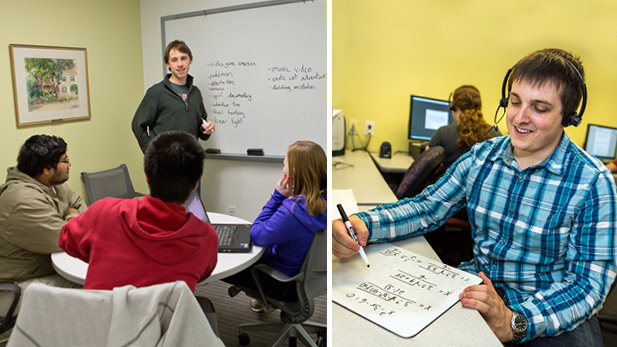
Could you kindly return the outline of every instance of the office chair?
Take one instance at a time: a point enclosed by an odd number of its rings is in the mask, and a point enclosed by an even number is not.
[[[416,157],[411,165],[407,170],[402,180],[395,193],[396,196],[399,200],[405,198],[415,196],[423,190],[434,177],[434,173],[441,165],[445,157],[445,152],[443,147],[439,146],[434,146],[423,152]]]
[[[185,282],[178,281],[139,288],[129,285],[108,290],[90,290],[54,287],[34,282],[25,290],[21,309],[7,347],[20,346],[102,346],[147,346],[168,347],[201,345],[208,346],[223,346],[223,342],[215,335],[194,295]]]
[[[95,202],[106,197],[112,197],[129,199],[138,196],[142,196],[145,194],[135,192],[130,178],[127,166],[122,164],[116,168],[95,172],[83,172],[81,173],[86,185],[90,205]]]
[[[424,235],[426,239],[444,263],[453,266],[457,266],[460,262],[468,260],[472,254],[471,250],[473,246],[471,238],[471,226],[466,215],[465,211],[459,211],[445,222],[444,226]],[[434,146],[425,151],[417,156],[414,161],[405,174],[396,192],[397,198],[401,199],[415,196],[421,192],[429,185],[437,181],[444,171],[442,165],[445,155],[444,148],[440,146]]]
[[[326,229],[316,231],[299,273],[295,277],[290,277],[277,270],[265,264],[256,265],[251,270],[259,291],[241,286],[233,286],[228,289],[229,295],[232,297],[243,291],[250,297],[263,301],[267,312],[271,311],[272,307],[281,309],[280,317],[281,323],[265,324],[261,323],[243,324],[239,326],[239,340],[241,345],[248,345],[250,341],[247,331],[251,330],[258,331],[271,330],[279,332],[270,346],[280,346],[288,336],[290,346],[295,346],[297,334],[303,340],[305,345],[315,347],[319,346],[311,338],[309,333],[317,333],[320,346],[325,346],[326,324],[307,321],[314,313],[314,298],[327,291],[327,247]],[[298,297],[297,301],[281,301],[265,295],[261,280],[262,276],[268,276],[278,281],[287,283],[295,281],[296,289]]]
[[[11,292],[14,294],[13,300],[9,309],[6,313],[4,317],[0,317],[0,335],[12,328],[15,322],[15,318],[13,316],[21,294],[21,288],[17,284],[13,283],[0,283],[0,291],[4,291]]]

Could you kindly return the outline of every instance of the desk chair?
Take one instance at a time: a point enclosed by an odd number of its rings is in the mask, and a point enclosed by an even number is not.
[[[434,173],[438,170],[445,157],[445,152],[443,147],[439,146],[434,146],[423,152],[416,157],[411,165],[407,170],[402,180],[395,193],[396,196],[399,200],[407,197],[411,197],[420,193],[428,185],[431,180],[435,181]]]
[[[177,281],[145,287],[136,288],[130,285],[115,288],[111,290],[89,290],[53,287],[38,283],[31,284],[25,291],[21,309],[7,347],[20,346],[144,346],[223,346],[223,342],[215,335],[194,295],[184,281]]]
[[[471,254],[472,241],[471,238],[471,226],[467,218],[465,213],[458,212],[446,221],[444,226],[425,235],[425,237],[443,262],[452,266],[457,266],[460,262],[468,260]],[[442,163],[445,157],[445,152],[443,147],[439,146],[434,146],[418,155],[405,174],[396,192],[396,196],[400,199],[412,197],[420,193],[429,185],[436,182],[444,172]]]
[[[8,312],[6,312],[4,317],[0,317],[0,335],[12,328],[15,322],[13,314],[18,303],[21,293],[21,288],[17,284],[13,283],[0,283],[0,291],[12,292],[14,296],[10,307],[9,308]]]
[[[327,247],[326,229],[316,231],[306,256],[298,274],[294,277],[290,277],[275,269],[265,264],[256,265],[252,269],[252,274],[258,288],[258,292],[242,286],[231,286],[228,291],[231,298],[243,290],[250,297],[264,301],[266,313],[276,308],[281,309],[280,317],[281,323],[268,324],[256,323],[239,325],[239,340],[241,345],[248,345],[250,341],[247,331],[251,330],[258,331],[279,331],[277,335],[270,346],[280,346],[288,336],[290,346],[295,346],[297,334],[303,340],[305,345],[315,347],[319,346],[311,338],[309,333],[317,333],[320,347],[325,345],[326,324],[307,321],[314,313],[314,298],[327,291]],[[298,298],[297,301],[281,301],[265,295],[261,280],[262,276],[268,276],[278,281],[287,283],[295,281]]]
[[[138,196],[143,196],[143,194],[135,192],[130,178],[127,166],[122,164],[116,168],[95,172],[82,172],[81,174],[84,179],[86,186],[89,200],[91,204],[106,197],[112,197],[129,199]]]

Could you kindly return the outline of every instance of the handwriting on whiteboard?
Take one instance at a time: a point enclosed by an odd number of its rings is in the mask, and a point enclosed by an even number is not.
[[[284,92],[296,93],[319,89],[318,83],[323,84],[326,74],[309,65],[300,63],[296,65],[280,65],[263,67],[253,61],[225,61],[215,60],[207,63],[209,71],[206,76],[207,84],[207,92],[205,101],[210,105],[211,119],[216,124],[232,125],[235,129],[242,124],[250,114],[250,104],[260,101],[256,99],[256,90],[267,88],[275,93]],[[253,79],[246,81],[249,76],[259,75],[255,70],[265,72],[264,82]]]

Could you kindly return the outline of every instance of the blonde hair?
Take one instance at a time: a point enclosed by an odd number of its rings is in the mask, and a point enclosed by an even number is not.
[[[462,111],[457,122],[459,132],[459,136],[456,143],[458,147],[464,147],[471,148],[474,144],[488,139],[492,137],[488,132],[490,125],[485,121],[481,110],[482,104],[480,93],[478,89],[471,85],[463,85],[455,90],[453,97],[453,105]]]
[[[319,145],[310,141],[297,141],[288,148],[287,155],[291,193],[292,196],[303,195],[306,200],[306,204],[309,215],[313,216],[321,214],[326,211],[326,202],[322,195],[325,194],[327,183],[327,161],[325,153]]]

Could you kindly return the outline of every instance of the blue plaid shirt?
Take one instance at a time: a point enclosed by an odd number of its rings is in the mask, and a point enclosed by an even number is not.
[[[496,287],[503,287],[509,308],[523,314],[528,319],[528,332],[525,341],[541,336],[553,336],[574,329],[601,308],[616,274],[617,193],[613,177],[607,168],[572,142],[565,132],[555,152],[540,164],[521,171],[513,156],[509,136],[499,137],[476,145],[456,162],[438,182],[415,197],[380,206],[368,212],[358,214],[370,231],[369,242],[384,242],[423,234],[440,226],[459,209],[466,205],[472,227],[474,260],[458,266],[463,270],[476,274],[482,271],[491,279]]]

